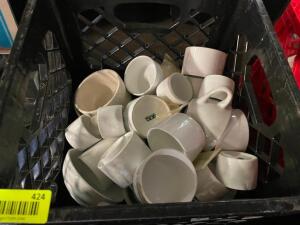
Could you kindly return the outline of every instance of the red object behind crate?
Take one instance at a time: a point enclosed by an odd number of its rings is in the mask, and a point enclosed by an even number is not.
[[[292,69],[293,74],[297,84],[300,90],[300,0],[291,0],[291,1],[280,18],[276,21],[275,26],[275,30],[277,34],[278,39],[283,49],[285,55]],[[264,69],[259,59],[255,57],[251,63],[251,70],[250,79],[253,86],[264,123],[271,126],[276,119],[276,106],[273,100],[271,89],[265,74]]]
[[[292,69],[295,79],[299,88],[300,88],[300,0],[291,0],[291,1],[282,15],[275,23],[275,30],[281,45],[288,60]]]

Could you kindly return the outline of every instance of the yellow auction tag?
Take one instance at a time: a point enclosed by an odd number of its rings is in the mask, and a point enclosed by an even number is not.
[[[39,224],[47,222],[50,205],[52,192],[49,190],[40,190],[6,189],[0,189],[0,223],[39,223]]]

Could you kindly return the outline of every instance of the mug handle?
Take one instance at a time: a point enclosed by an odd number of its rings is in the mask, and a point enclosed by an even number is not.
[[[226,94],[226,98],[223,100],[217,103],[217,104],[220,108],[224,108],[228,107],[231,103],[233,96],[233,94],[229,88],[225,87],[220,87],[216,89],[211,91],[197,100],[197,103],[203,103],[207,102],[210,97],[217,93],[224,93]]]

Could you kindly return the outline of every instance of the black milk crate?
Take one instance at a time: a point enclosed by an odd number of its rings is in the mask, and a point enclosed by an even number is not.
[[[0,81],[0,188],[52,189],[54,196],[49,218],[50,223],[75,223],[172,224],[218,224],[237,223],[267,217],[299,213],[300,200],[299,196],[300,188],[300,96],[292,74],[275,37],[271,22],[261,0],[143,0],[28,0],[15,42]],[[110,68],[122,73],[130,60],[139,55],[147,55],[161,63],[166,52],[181,66],[185,48],[192,45],[221,49],[229,54],[228,60],[224,74],[234,79],[237,85],[234,102],[235,107],[241,108],[246,114],[250,125],[250,139],[248,151],[259,157],[259,185],[256,190],[237,194],[237,199],[206,203],[200,202],[148,205],[117,205],[95,208],[83,208],[75,204],[69,196],[62,181],[61,167],[64,156],[69,147],[64,141],[64,129],[76,116],[73,106],[73,94],[80,81],[93,71],[103,68]],[[260,65],[271,91],[272,108],[264,107],[254,90],[253,82],[254,64]],[[267,119],[268,112],[275,116],[271,122]]]

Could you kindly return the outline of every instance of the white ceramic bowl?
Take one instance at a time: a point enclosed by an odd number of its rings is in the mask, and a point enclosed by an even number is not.
[[[73,197],[75,196],[77,202],[81,202],[85,205],[92,206],[96,206],[105,204],[110,203],[114,203],[121,202],[123,199],[122,189],[115,184],[108,178],[104,175],[99,179],[100,176],[96,177],[93,173],[79,158],[79,157],[82,152],[78,150],[70,149],[66,155],[63,165],[63,173],[64,181],[68,190]]]

